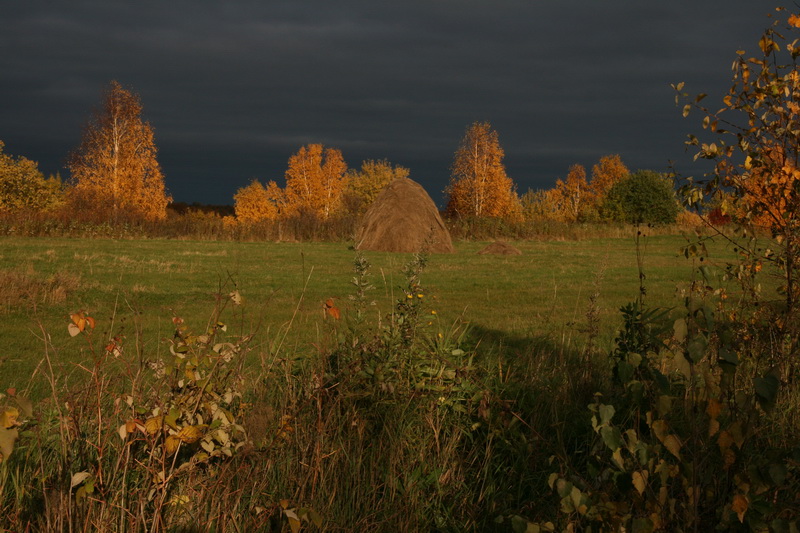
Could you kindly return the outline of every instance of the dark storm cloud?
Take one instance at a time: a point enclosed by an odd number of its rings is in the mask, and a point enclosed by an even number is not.
[[[78,0],[58,5],[36,1],[4,2],[0,10],[0,70],[0,135],[9,152],[37,159],[45,172],[55,172],[80,139],[81,129],[111,78],[133,89],[142,97],[146,118],[153,124],[169,189],[177,200],[226,204],[251,177],[281,180],[289,156],[303,144],[316,141],[341,148],[351,167],[366,158],[387,158],[408,167],[436,198],[447,181],[452,155],[466,127],[475,120],[489,120],[499,132],[509,171],[523,192],[527,187],[550,187],[572,163],[593,164],[601,155],[619,152],[630,167],[665,169],[669,160],[684,160],[682,140],[697,124],[682,119],[668,84],[685,80],[690,91],[719,95],[726,88],[736,48],[753,49],[771,7],[751,0],[733,0],[723,5],[682,0],[665,3],[619,0],[614,2],[517,0],[437,0],[383,3],[361,1],[211,2],[186,1],[123,3]]]

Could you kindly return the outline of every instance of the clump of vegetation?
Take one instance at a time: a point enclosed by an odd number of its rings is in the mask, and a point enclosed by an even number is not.
[[[31,266],[23,268],[9,269],[0,269],[0,313],[5,313],[23,307],[34,311],[40,306],[51,305],[64,302],[71,293],[81,286],[80,276],[66,272],[59,272],[46,276],[35,272]]]
[[[638,171],[615,183],[608,191],[600,208],[601,216],[609,220],[634,224],[673,224],[681,210],[674,189],[673,180],[667,177],[651,171]]]

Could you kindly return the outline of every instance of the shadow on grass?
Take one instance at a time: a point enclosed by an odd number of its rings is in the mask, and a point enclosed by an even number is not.
[[[552,519],[559,503],[547,485],[547,477],[557,469],[556,465],[584,461],[596,435],[592,429],[588,407],[593,401],[595,393],[608,390],[610,375],[606,353],[589,353],[574,346],[561,344],[552,338],[509,333],[477,324],[470,327],[467,344],[477,347],[478,364],[486,371],[484,387],[496,397],[497,412],[490,417],[489,432],[495,431],[501,438],[494,440],[495,451],[492,464],[498,475],[489,475],[489,479],[506,479],[512,488],[506,496],[509,500],[509,509],[532,517]]]

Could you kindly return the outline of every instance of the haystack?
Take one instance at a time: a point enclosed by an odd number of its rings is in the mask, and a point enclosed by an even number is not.
[[[501,241],[498,241],[491,243],[476,253],[483,255],[484,254],[509,255],[521,255],[522,253],[519,249],[505,242]]]
[[[394,180],[383,189],[366,212],[356,235],[355,246],[356,250],[366,250],[411,253],[425,252],[434,253],[451,253],[455,251],[448,231],[433,201],[422,186],[407,177]]]

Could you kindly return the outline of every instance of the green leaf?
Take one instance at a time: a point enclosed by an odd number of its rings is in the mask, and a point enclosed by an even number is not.
[[[673,359],[675,363],[676,370],[688,380],[691,376],[691,365],[684,355],[680,351],[675,353]]]
[[[660,395],[658,398],[658,412],[661,418],[666,416],[671,410],[674,397],[667,395]]]
[[[771,530],[775,533],[790,533],[790,526],[788,520],[779,518],[775,518],[770,524]]]
[[[777,487],[783,484],[788,474],[788,471],[785,465],[779,463],[775,463],[769,466],[769,474],[772,480]]]
[[[558,479],[556,483],[556,489],[558,493],[559,497],[564,498],[568,497],[571,492],[573,487],[572,483],[567,481],[563,479]]]
[[[753,382],[754,382],[755,391],[759,398],[759,400],[770,404],[774,403],[779,387],[779,381],[773,374],[769,374],[760,378],[754,378]]]
[[[603,426],[600,431],[601,436],[606,445],[613,451],[619,450],[623,443],[621,433],[617,428],[609,426]]]
[[[721,360],[732,365],[738,365],[739,361],[738,354],[734,351],[730,350],[725,347],[721,347],[718,352]]]
[[[14,399],[26,417],[31,417],[33,414],[33,406],[31,401],[25,397],[18,395],[16,395]]]
[[[540,533],[541,529],[537,524],[529,522],[528,520],[518,515],[515,515],[511,517],[512,530],[516,533]]]
[[[629,382],[633,377],[634,367],[627,362],[620,360],[617,365],[617,375],[619,379],[623,384]]]
[[[649,533],[654,531],[654,526],[652,521],[648,518],[635,518],[633,521],[633,526],[632,531],[644,533]]]
[[[706,354],[707,348],[707,341],[703,335],[699,335],[690,341],[687,347],[689,358],[695,364],[700,362]]]
[[[643,359],[641,355],[637,353],[629,353],[627,357],[627,362],[634,368],[635,368],[639,367]]]
[[[606,405],[604,404],[599,406],[599,411],[601,422],[601,424],[608,424],[614,416],[615,412],[615,408],[611,405]]]
[[[688,334],[688,327],[685,319],[681,318],[674,321],[673,327],[673,336],[676,342],[681,343],[685,340]]]

